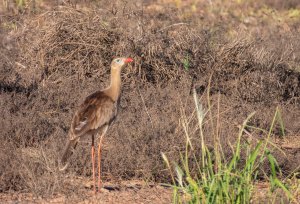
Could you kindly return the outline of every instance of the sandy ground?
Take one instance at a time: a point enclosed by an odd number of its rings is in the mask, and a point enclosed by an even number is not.
[[[118,184],[104,183],[104,188],[102,188],[100,193],[94,194],[92,188],[91,181],[82,182],[83,187],[75,192],[69,191],[65,194],[55,194],[50,197],[48,196],[41,197],[35,196],[31,193],[22,193],[16,192],[4,193],[0,193],[0,203],[9,204],[32,204],[30,203],[41,204],[51,203],[52,204],[69,203],[90,204],[90,203],[101,204],[168,204],[172,203],[172,188],[157,184],[147,184],[142,181],[125,181]],[[278,191],[274,194],[270,194],[270,183],[266,182],[257,182],[253,190],[253,195],[251,203],[264,203],[268,200],[274,203],[300,203],[296,200],[300,199],[300,195],[297,194],[294,201],[288,201],[282,191]]]
[[[95,203],[100,204],[104,203],[113,204],[142,204],[159,203],[163,204],[168,203],[172,203],[172,189],[168,188],[158,185],[148,185],[146,186],[135,183],[135,184],[130,183],[130,184],[120,186],[116,186],[109,184],[104,184],[105,188],[101,189],[101,192],[95,195],[91,189],[87,188],[79,193],[71,193],[67,195],[58,194],[53,196],[49,198],[37,197],[32,194],[28,193],[18,193],[14,192],[10,193],[0,193],[0,203],[16,204],[19,203],[35,203],[39,204],[48,203],[53,203],[57,204],[62,203],[77,203],[84,204]]]

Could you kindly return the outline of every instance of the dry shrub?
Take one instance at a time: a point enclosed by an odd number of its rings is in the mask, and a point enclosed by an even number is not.
[[[283,1],[283,2],[279,0],[265,0],[264,3],[266,5],[276,9],[291,9],[300,8],[300,4],[299,1],[295,0],[291,0]]]
[[[1,191],[12,189],[18,190],[26,188],[39,194],[46,193],[51,194],[56,191],[63,191],[61,183],[67,184],[65,178],[57,170],[57,161],[67,139],[67,132],[74,109],[83,98],[97,89],[105,87],[109,78],[109,64],[113,56],[129,56],[135,59],[135,65],[124,70],[123,96],[121,102],[121,111],[115,124],[111,127],[105,140],[105,150],[103,156],[103,172],[106,179],[117,178],[127,179],[136,178],[152,179],[156,181],[167,181],[168,175],[159,152],[165,152],[169,158],[176,161],[180,158],[178,152],[185,148],[185,139],[180,120],[184,112],[188,117],[192,115],[194,107],[190,94],[191,87],[195,87],[205,107],[208,107],[205,92],[211,77],[211,87],[210,91],[213,107],[217,106],[218,97],[221,102],[220,118],[221,134],[224,143],[235,140],[237,127],[252,111],[258,112],[251,124],[268,129],[277,105],[281,106],[288,134],[299,135],[300,129],[294,118],[299,118],[300,74],[293,68],[299,66],[299,59],[288,55],[290,50],[297,50],[300,41],[299,36],[275,37],[278,42],[260,39],[242,33],[234,39],[225,37],[226,30],[215,28],[208,31],[191,19],[189,23],[180,22],[176,12],[171,7],[160,12],[144,11],[130,4],[126,11],[116,13],[112,10],[78,10],[67,7],[57,8],[42,15],[30,17],[24,22],[24,26],[11,35],[17,43],[19,51],[16,60],[17,65],[9,64],[9,60],[1,64],[1,108],[2,119],[1,140],[4,141],[0,152],[1,166]],[[91,172],[90,161],[90,142],[82,142],[72,159],[68,174],[74,172],[78,175],[89,176]],[[288,160],[286,172],[290,172],[297,162]],[[191,134],[196,142],[198,130],[192,129]],[[289,40],[291,44],[280,45],[281,40]],[[211,132],[213,127],[208,126],[204,131]],[[285,157],[278,155],[280,161],[284,161]],[[190,124],[195,123],[194,117]],[[217,110],[212,111],[217,116]]]

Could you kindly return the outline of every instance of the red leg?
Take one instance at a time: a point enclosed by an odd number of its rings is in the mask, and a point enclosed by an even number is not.
[[[93,185],[94,190],[94,194],[96,194],[96,186],[95,171],[95,154],[94,139],[94,134],[92,137],[92,148],[91,152],[92,158],[92,167],[93,175],[93,179],[94,187]]]
[[[103,134],[100,138],[100,141],[98,147],[98,191],[100,192],[102,180],[101,182],[101,149]]]

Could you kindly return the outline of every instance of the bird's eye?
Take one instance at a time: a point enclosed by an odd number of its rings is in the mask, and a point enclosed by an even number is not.
[[[117,59],[116,62],[119,63],[122,61],[119,59]]]

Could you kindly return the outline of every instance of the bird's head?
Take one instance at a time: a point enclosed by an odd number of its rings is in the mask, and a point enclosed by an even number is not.
[[[133,60],[132,58],[128,58],[120,57],[121,58],[116,58],[112,61],[111,66],[112,69],[115,70],[121,70],[121,68],[125,66],[127,64],[134,61]]]

